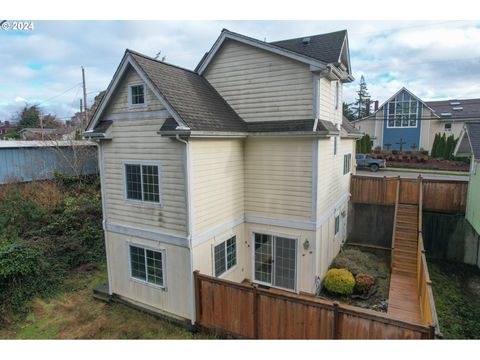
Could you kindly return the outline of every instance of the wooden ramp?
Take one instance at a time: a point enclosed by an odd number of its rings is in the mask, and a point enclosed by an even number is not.
[[[399,203],[396,207],[392,255],[392,270],[389,295],[388,313],[391,317],[415,323],[422,323],[421,311],[419,301],[417,279],[417,259],[418,237],[418,223],[419,209],[417,205],[405,204]]]

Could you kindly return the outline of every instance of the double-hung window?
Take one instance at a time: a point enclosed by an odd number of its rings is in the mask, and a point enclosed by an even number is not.
[[[237,263],[236,235],[229,239],[219,244],[214,247],[214,256],[215,276],[217,277],[221,275],[230,269],[234,267]]]
[[[147,164],[125,163],[125,191],[126,199],[129,200],[139,201],[151,203],[156,203],[160,204],[160,183],[159,179],[160,173],[159,164]]]
[[[128,93],[129,99],[129,105],[132,106],[142,106],[146,104],[146,99],[145,92],[146,94],[146,89],[144,84],[134,84],[129,86],[128,90],[129,89]]]
[[[344,175],[349,173],[351,170],[351,153],[347,153],[349,154],[344,154],[344,158],[343,173]]]
[[[130,261],[130,276],[136,280],[162,287],[165,287],[165,250],[153,250],[135,245],[129,245]]]

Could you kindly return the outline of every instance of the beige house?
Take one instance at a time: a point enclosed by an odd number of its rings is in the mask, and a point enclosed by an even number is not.
[[[436,134],[459,137],[465,123],[480,120],[480,99],[457,99],[434,101],[424,101],[405,88],[402,88],[384,103],[371,115],[359,120],[354,121],[354,125],[359,131],[369,135],[372,140],[372,148],[381,148],[385,150],[422,150],[431,151]]]
[[[352,81],[346,31],[269,43],[224,30],[194,71],[161,62],[133,51],[127,50],[85,134],[98,142],[110,293],[139,306],[193,323],[195,315],[193,271],[239,282],[246,280],[299,293],[315,293],[320,281],[345,240],[350,177],[354,169],[355,141],[360,135],[342,116],[343,83]]]

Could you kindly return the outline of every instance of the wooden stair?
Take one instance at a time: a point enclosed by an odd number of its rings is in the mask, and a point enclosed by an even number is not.
[[[393,241],[392,258],[392,270],[389,297],[389,302],[388,313],[393,317],[417,323],[421,323],[421,316],[418,298],[417,283],[417,264],[419,207],[415,205],[398,203],[396,207]]]

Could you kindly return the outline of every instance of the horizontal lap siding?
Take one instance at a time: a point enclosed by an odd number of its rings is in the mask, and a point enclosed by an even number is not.
[[[233,41],[226,41],[208,68],[205,77],[245,121],[258,121],[281,120],[312,119],[313,78],[308,66],[293,60],[247,45]]]
[[[245,177],[246,181],[245,204],[245,210],[247,215],[263,216],[282,219],[301,220],[311,220],[312,198],[312,139],[292,139],[280,138],[278,139],[246,139],[245,162]]]
[[[104,142],[104,164],[106,191],[106,215],[109,222],[160,232],[175,233],[183,236],[186,232],[186,212],[184,174],[184,161],[185,145],[169,139],[161,137],[156,133],[161,126],[164,120],[118,120],[113,123],[112,128],[113,140]],[[161,193],[163,207],[136,205],[126,202],[125,197],[124,171],[123,161],[136,161],[134,160],[159,162],[161,166]]]
[[[143,82],[141,78],[136,71],[131,68],[124,75],[105,112],[106,115],[117,113],[131,112],[152,111],[163,110],[164,108],[154,93],[147,87],[146,97],[147,103],[145,107],[129,107],[128,98],[128,85],[131,83]]]
[[[336,81],[331,81],[323,77],[320,80],[320,119],[330,121],[335,124],[340,124],[342,121],[343,111],[343,105],[341,99],[343,99],[343,87],[342,83],[339,83],[339,94],[338,107],[339,108],[335,109],[336,94]]]
[[[194,215],[194,229],[195,235],[199,235],[217,226],[242,217],[244,213],[244,179],[243,140],[192,140],[192,157],[191,161],[192,169],[192,180]]]

